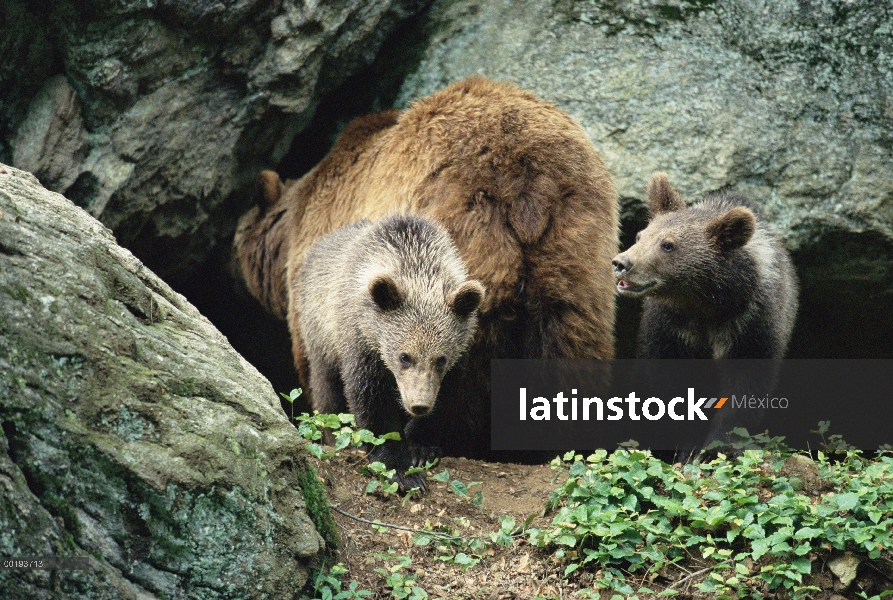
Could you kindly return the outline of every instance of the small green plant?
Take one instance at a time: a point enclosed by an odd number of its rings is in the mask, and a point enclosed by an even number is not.
[[[375,556],[387,562],[396,561],[393,565],[383,568],[373,569],[385,577],[385,584],[390,590],[391,596],[403,600],[424,600],[428,598],[428,594],[420,587],[416,585],[418,577],[414,574],[407,574],[402,571],[411,567],[411,558],[407,556],[397,556],[393,549],[389,549],[387,554],[380,553]]]
[[[844,441],[841,435],[837,434],[829,435],[826,440],[825,434],[830,430],[830,421],[820,421],[816,430],[811,430],[811,432],[820,435],[822,439],[822,447],[828,454],[844,454],[850,451],[857,449]]]
[[[481,485],[481,482],[470,482],[467,484],[461,481],[455,479],[451,480],[449,471],[445,468],[442,472],[431,476],[433,480],[443,483],[450,483],[449,489],[455,494],[460,497],[468,500],[481,511],[483,511],[483,493],[480,489],[471,495],[471,488],[475,486]],[[427,464],[425,470],[428,470],[435,465],[431,464],[429,467]]]
[[[299,422],[298,433],[308,441],[307,448],[315,457],[322,459],[339,455],[341,450],[349,447],[378,446],[389,440],[399,441],[401,437],[398,432],[389,432],[379,437],[366,429],[357,429],[354,416],[348,413],[334,414],[321,414],[314,411],[314,415],[304,413],[294,418]],[[366,493],[371,494],[379,491],[386,496],[397,492],[398,484],[393,481],[395,470],[386,468],[382,462],[372,462],[364,468],[364,472],[372,478],[366,489]],[[325,452],[319,443],[325,430],[331,430],[334,436],[334,452]],[[428,471],[436,465],[438,460],[427,462],[423,467],[412,467],[405,472],[409,474]],[[279,394],[291,403],[301,395],[301,389],[295,389],[289,394]],[[419,490],[414,488],[408,491],[404,503]],[[480,506],[481,496],[477,505]]]
[[[291,391],[288,395],[280,392],[280,396],[289,402],[290,417],[294,420],[294,403],[302,394],[302,388],[291,389]]]
[[[481,485],[481,482],[471,482],[467,484],[455,479],[450,482],[450,488],[452,492],[459,496],[470,500],[479,510],[483,510],[483,493],[479,490],[471,496],[470,493],[470,487]]]
[[[396,481],[391,481],[395,474],[395,469],[386,469],[384,463],[376,461],[368,464],[363,469],[365,473],[373,478],[366,487],[365,491],[368,495],[379,489],[386,495],[396,493],[398,489],[398,485]]]
[[[862,552],[874,560],[893,545],[893,456],[882,454],[871,462],[856,451],[848,451],[842,461],[832,462],[820,451],[815,465],[819,477],[836,491],[823,494],[815,504],[809,495],[796,492],[788,479],[778,473],[786,455],[776,452],[748,450],[732,461],[721,454],[714,462],[689,464],[679,470],[652,457],[648,451],[619,450],[610,455],[601,449],[587,458],[571,452],[553,461],[552,467],[567,474],[566,481],[550,495],[550,508],[557,510],[550,527],[528,530],[530,544],[555,548],[555,557],[566,561],[565,576],[589,564],[599,564],[603,574],[598,586],[628,596],[636,593],[623,573],[653,572],[693,555],[715,561],[713,569],[698,587],[702,592],[720,596],[739,594],[761,579],[772,590],[784,588],[793,599],[803,597],[816,590],[803,584],[817,554],[828,549]],[[638,593],[652,593],[644,587]]]
[[[728,449],[734,452],[739,453],[745,450],[762,450],[789,454],[794,451],[784,444],[784,436],[779,436],[773,437],[769,436],[768,431],[762,433],[750,434],[747,429],[742,427],[733,429],[728,434],[730,439],[726,442],[717,440],[706,446],[705,451]]]
[[[431,546],[437,553],[436,560],[459,565],[463,570],[478,565],[484,552],[493,544],[478,536],[468,536],[462,535],[459,529],[444,525],[433,527],[430,522],[426,522],[424,530],[416,531],[413,537],[414,544],[422,547]],[[463,517],[456,517],[457,524],[467,526],[469,521]]]
[[[352,600],[364,598],[373,595],[373,591],[360,589],[356,581],[350,582],[346,589],[342,589],[341,577],[349,572],[341,562],[331,567],[327,574],[324,568],[315,571],[311,577],[312,597],[305,594],[301,596],[301,600]]]
[[[504,515],[500,516],[500,530],[489,535],[492,542],[500,546],[509,546],[513,543],[515,538],[523,536],[537,515],[531,513],[521,525],[516,525],[515,519],[510,515]]]
[[[399,432],[390,432],[378,437],[367,429],[356,429],[354,416],[348,413],[334,414],[321,414],[315,411],[313,416],[305,412],[293,418],[299,422],[298,431],[301,436],[308,440],[307,449],[315,456],[320,459],[338,455],[340,450],[350,447],[360,447],[366,445],[378,446],[389,440],[401,440]],[[335,438],[335,451],[327,454],[318,443],[322,439],[324,430],[331,430]],[[299,396],[301,390],[293,390],[289,395],[281,394],[284,398],[293,400]]]

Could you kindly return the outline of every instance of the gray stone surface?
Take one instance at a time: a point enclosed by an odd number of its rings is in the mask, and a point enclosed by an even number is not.
[[[698,0],[499,0],[437,1],[421,25],[427,40],[420,63],[404,83],[400,97],[401,105],[472,73],[515,82],[563,108],[582,123],[615,178],[624,204],[624,239],[642,225],[644,185],[652,171],[665,170],[684,197],[691,200],[707,191],[731,187],[760,203],[796,260],[807,297],[800,314],[822,316],[797,337],[800,355],[860,355],[866,351],[893,357],[889,300],[893,292],[893,11],[887,3],[844,0],[729,0],[721,2]],[[834,348],[817,349],[829,319],[857,332]],[[844,315],[848,311],[870,314],[864,321]]]
[[[118,240],[168,281],[183,281],[232,230],[235,218],[248,201],[247,188],[261,168],[275,166],[287,150],[295,133],[309,122],[321,97],[372,60],[385,37],[400,21],[419,10],[426,0],[341,0],[330,2],[305,2],[301,0],[104,0],[88,3],[58,0],[42,3],[0,0],[0,48],[5,59],[0,67],[0,158],[32,172],[49,188],[64,194],[112,229]]]
[[[0,488],[0,556],[90,556],[88,571],[0,571],[0,596],[7,598],[289,598],[305,583],[310,560],[321,551],[322,541],[307,514],[298,478],[305,468],[299,435],[281,411],[277,396],[267,381],[229,346],[228,342],[204,317],[115,241],[108,229],[63,197],[43,189],[32,175],[0,164]]]
[[[850,554],[846,554],[835,557],[828,562],[828,567],[840,581],[844,589],[848,587],[855,580],[860,562],[859,557]]]

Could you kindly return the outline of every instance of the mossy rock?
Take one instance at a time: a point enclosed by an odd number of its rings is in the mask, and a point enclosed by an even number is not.
[[[94,598],[183,597],[206,598],[284,598],[297,594],[325,545],[307,509],[334,543],[334,531],[322,491],[309,473],[301,438],[280,409],[275,391],[190,304],[116,243],[109,230],[63,197],[43,189],[31,175],[0,165],[0,467],[12,486],[0,496],[0,556],[90,556],[91,568],[85,571],[0,571],[0,596],[20,598],[90,597]]]

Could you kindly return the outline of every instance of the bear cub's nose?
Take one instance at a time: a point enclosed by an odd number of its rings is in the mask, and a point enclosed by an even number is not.
[[[423,404],[416,405],[412,405],[410,408],[411,413],[415,416],[422,416],[426,414],[430,411],[430,406]]]
[[[619,255],[612,260],[612,266],[614,271],[618,274],[622,274],[628,271],[631,267],[631,262],[629,258],[623,255]]]

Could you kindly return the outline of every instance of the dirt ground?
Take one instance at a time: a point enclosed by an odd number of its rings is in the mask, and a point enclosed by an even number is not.
[[[442,483],[429,476],[427,494],[406,499],[397,495],[365,494],[370,478],[361,470],[367,460],[360,450],[349,450],[317,462],[318,472],[326,487],[331,505],[353,516],[333,511],[342,545],[334,562],[342,562],[349,570],[343,581],[357,581],[360,589],[374,590],[374,598],[391,598],[384,575],[374,570],[396,564],[375,555],[396,551],[392,556],[409,556],[412,563],[401,572],[417,574],[417,584],[432,598],[518,599],[535,598],[599,598],[598,592],[590,596],[584,593],[602,574],[597,570],[578,571],[563,578],[564,562],[557,561],[548,550],[530,546],[521,535],[509,546],[489,545],[477,552],[481,563],[467,568],[437,559],[447,553],[436,549],[434,544],[423,547],[414,544],[412,532],[393,528],[380,530],[355,518],[418,529],[449,528],[465,537],[478,536],[490,542],[489,534],[499,531],[501,515],[511,515],[518,524],[533,514],[532,527],[548,526],[552,516],[543,514],[550,493],[558,484],[550,466],[484,462],[459,458],[443,458],[432,474],[448,469],[450,477],[466,484],[481,482],[469,488],[469,497],[460,497],[451,488],[451,482]],[[675,598],[710,598],[695,588],[708,574],[712,563],[693,556],[689,562],[644,575],[640,573],[626,577],[635,590],[642,584],[659,591],[673,584],[679,593]],[[856,598],[856,590],[893,589],[893,563],[860,567],[859,577],[846,591],[824,566],[809,583],[823,589],[809,598],[828,600]],[[484,501],[477,507],[470,498],[480,489]],[[766,598],[786,598],[784,594],[760,590]],[[600,598],[611,598],[614,593],[603,591]]]

